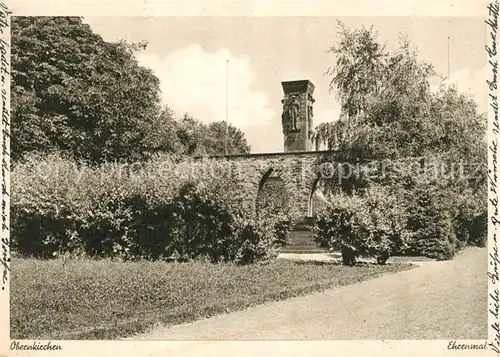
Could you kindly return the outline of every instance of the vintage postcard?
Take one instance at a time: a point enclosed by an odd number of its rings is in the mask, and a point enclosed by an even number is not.
[[[314,356],[462,355],[476,356],[500,354],[500,261],[497,243],[500,225],[498,206],[498,25],[499,1],[359,1],[305,2],[39,1],[0,2],[0,75],[2,166],[2,247],[0,255],[2,274],[0,356],[66,355],[71,356],[259,355]]]

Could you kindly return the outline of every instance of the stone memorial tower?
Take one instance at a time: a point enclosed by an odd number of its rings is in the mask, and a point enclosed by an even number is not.
[[[315,100],[313,99],[314,85],[308,80],[300,80],[296,81],[290,81],[282,82],[282,86],[284,93],[284,99],[281,101],[283,105],[282,123],[284,138],[284,152],[303,151],[310,151],[314,149],[313,146],[314,139],[313,135],[314,131],[313,120],[313,104]]]

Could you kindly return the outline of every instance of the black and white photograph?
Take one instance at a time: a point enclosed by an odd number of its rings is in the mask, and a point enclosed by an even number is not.
[[[480,3],[469,15],[397,16],[335,12],[335,1],[326,14],[268,16],[238,13],[227,15],[169,16],[168,11],[124,16],[103,12],[44,15],[16,13],[16,5],[2,4],[2,125],[2,301],[8,301],[9,320],[5,348],[6,356],[69,351],[69,341],[132,343],[159,341],[344,341],[373,340],[394,341],[439,340],[441,353],[500,353],[498,248],[496,244],[497,208],[497,38],[498,1]],[[454,2],[457,8],[469,2]]]

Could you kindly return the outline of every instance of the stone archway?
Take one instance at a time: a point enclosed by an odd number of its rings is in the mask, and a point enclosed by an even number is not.
[[[290,192],[289,193],[290,187],[287,188],[286,183],[276,170],[273,168],[269,168],[262,177],[259,183],[255,199],[256,213],[258,216],[263,214],[266,215],[275,213],[281,210],[284,212],[290,210],[291,201]]]
[[[309,197],[308,202],[307,217],[312,217],[313,215],[314,196],[315,193],[318,187],[319,179],[318,177],[317,179],[315,179],[312,185],[312,188]]]
[[[317,177],[314,181],[312,185],[309,197],[308,202],[307,218],[313,217],[316,213],[322,209],[327,203],[327,201],[324,195],[324,191],[321,186],[321,178]]]
[[[241,188],[242,208],[253,214],[257,213],[259,196],[269,179],[274,180],[275,186],[279,186],[278,195],[286,191],[290,205],[292,220],[296,229],[301,226],[306,227],[305,220],[313,215],[315,202],[322,199],[318,195],[318,186],[321,180],[322,172],[321,166],[326,163],[336,162],[342,158],[339,152],[329,150],[323,151],[313,151],[315,139],[313,121],[314,85],[308,80],[282,82],[284,97],[282,101],[283,109],[281,117],[284,138],[284,152],[229,155],[214,158],[218,160],[230,161],[231,171]],[[304,237],[304,241],[311,241],[310,237]]]
[[[285,187],[296,218],[302,220],[306,217],[310,216],[311,210],[311,197],[313,197],[318,184],[318,179],[321,175],[320,163],[322,156],[335,154],[333,152],[325,151],[323,152],[305,152],[297,153],[293,152],[285,153],[259,154],[250,154],[219,157],[218,160],[223,160],[230,163],[232,170],[232,174],[240,183],[241,190],[248,199],[241,203],[245,205],[250,204],[247,208],[255,212],[256,204],[258,196],[265,182],[271,178],[271,180],[275,179],[279,177],[281,181],[280,185]]]
[[[219,157],[215,159],[230,162],[233,176],[239,183],[241,191],[236,194],[242,195],[242,205],[246,211],[251,212],[258,215],[258,198],[266,182],[273,178],[279,178],[280,192],[286,192],[289,198],[293,228],[289,235],[290,243],[283,247],[282,252],[293,253],[324,253],[325,249],[317,247],[308,226],[309,218],[314,209],[315,197],[322,175],[321,163],[327,160],[335,160],[336,151],[321,151],[311,152],[304,152],[271,153],[238,155]]]

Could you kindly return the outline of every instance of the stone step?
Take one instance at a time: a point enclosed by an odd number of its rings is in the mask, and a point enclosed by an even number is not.
[[[292,242],[297,242],[301,241],[306,242],[310,242],[315,245],[314,241],[314,237],[312,233],[308,231],[293,231],[289,233],[289,237]]]
[[[286,246],[289,247],[306,248],[317,248],[319,247],[315,244],[301,243],[297,243],[299,244],[290,244]]]
[[[310,237],[311,240],[313,240],[313,233],[309,231],[292,231],[288,234],[291,236],[296,237]]]
[[[283,247],[283,249],[287,249],[302,250],[312,250],[310,249],[319,250],[317,249],[322,250],[324,249],[319,247],[320,246],[312,245],[287,245]]]
[[[317,244],[310,238],[302,238],[290,237],[289,242],[290,243],[286,245],[293,246],[317,246]]]
[[[307,225],[305,221],[301,221],[297,223],[296,223],[294,227],[294,231],[310,231],[310,230]]]
[[[313,253],[325,253],[329,250],[319,247],[314,241],[313,233],[305,226],[305,222],[299,222],[289,234],[289,244],[283,247],[281,250],[284,253],[294,253],[298,254],[302,253],[306,254]]]
[[[313,252],[320,253],[328,253],[328,250],[317,247],[296,247],[286,246],[280,249],[280,251],[284,253],[315,253]]]
[[[287,253],[302,254],[321,253],[328,253],[328,251],[320,248],[311,248],[303,249],[288,247],[283,247],[281,250],[282,253]]]

